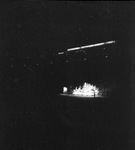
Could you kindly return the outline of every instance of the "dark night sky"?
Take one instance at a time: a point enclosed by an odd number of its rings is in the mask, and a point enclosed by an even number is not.
[[[46,2],[30,1],[25,2],[11,2],[7,4],[2,7],[1,12],[1,18],[2,34],[1,41],[3,41],[4,48],[14,53],[26,54],[31,54],[36,55],[36,51],[43,52],[47,49],[51,51],[57,51],[81,45],[85,45],[95,43],[112,39],[118,39],[122,40],[125,35],[121,36],[123,33],[126,34],[130,23],[130,3],[125,3],[99,2],[101,3],[93,2]]]
[[[56,77],[55,81],[62,79],[62,82],[67,82],[68,76],[72,82],[77,76],[77,80],[86,80],[91,81],[89,78],[95,81],[97,80],[110,79],[120,78],[124,76],[127,78],[130,56],[129,48],[130,40],[130,27],[132,18],[131,11],[132,10],[131,3],[123,2],[125,3],[115,2],[51,2],[29,1],[24,2],[11,2],[1,5],[0,23],[1,27],[1,35],[0,39],[1,43],[1,76],[5,78],[12,78],[16,80],[21,77],[28,76],[29,73],[35,75],[36,73],[42,75],[43,79],[44,73],[47,76],[53,75],[51,79]],[[67,58],[64,55],[63,59],[53,55],[60,51],[65,51],[69,48],[103,42],[113,40],[117,41],[116,46],[111,46],[114,48],[106,48],[105,54],[103,48],[99,48],[100,53],[91,49],[84,57],[84,54],[77,55],[73,53]],[[71,63],[65,63],[68,59],[73,60]],[[53,62],[53,67],[48,65],[51,65]],[[27,76],[25,72],[29,72]]]
[[[49,150],[57,148],[62,150],[61,145],[65,147],[65,143],[70,146],[70,143],[79,148],[79,144],[83,143],[82,147],[90,142],[90,146],[94,144],[101,149],[127,149],[128,142],[130,143],[129,132],[129,128],[131,120],[131,104],[129,98],[130,93],[131,55],[131,32],[133,24],[133,2],[111,2],[107,1],[103,2],[74,2],[70,1],[58,2],[49,2],[34,0],[28,0],[24,1],[0,3],[0,123],[0,149],[29,150],[37,150],[45,149],[47,144]],[[62,100],[60,103],[60,99],[55,95],[61,92],[63,86],[79,85],[85,81],[94,84],[105,86],[111,85],[115,87],[110,99],[108,97],[107,101],[85,101],[79,100],[69,103]],[[70,48],[102,42],[115,40],[117,44],[89,49],[85,52],[84,51],[77,53],[71,52],[67,55],[57,55],[58,52],[65,51]],[[84,126],[79,128],[68,126],[61,118],[61,114],[66,115],[68,109],[67,119],[68,118],[74,121],[75,116],[83,118]],[[70,104],[76,109],[71,112]],[[96,127],[99,129],[95,135]],[[78,145],[73,143],[72,140],[78,143]],[[84,141],[80,141],[84,136]]]

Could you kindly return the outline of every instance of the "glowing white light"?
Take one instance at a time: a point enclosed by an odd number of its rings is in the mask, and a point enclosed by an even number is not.
[[[59,52],[58,55],[64,54],[64,52]]]
[[[82,49],[94,47],[99,46],[110,44],[112,44],[116,42],[114,41],[109,41],[105,42],[94,44],[83,46],[78,47],[74,48],[67,49],[67,51],[72,51]]]
[[[67,52],[72,51],[76,51],[77,53],[76,49],[77,50],[83,51],[80,49],[90,48],[99,46],[111,44],[116,43],[116,41],[108,41],[106,42],[105,42],[94,44],[83,46],[78,47],[74,48],[71,48],[67,49]],[[58,52],[58,55],[60,55],[64,54],[64,52]],[[87,54],[85,51],[83,52],[86,54]],[[66,54],[67,56],[67,53]]]
[[[90,97],[95,96],[93,97],[99,96],[99,89],[97,87],[87,83],[83,83],[85,84],[81,87],[80,85],[77,89],[77,86],[73,91],[73,95],[83,96],[87,96]]]
[[[67,87],[63,87],[63,93],[66,93],[68,91]]]

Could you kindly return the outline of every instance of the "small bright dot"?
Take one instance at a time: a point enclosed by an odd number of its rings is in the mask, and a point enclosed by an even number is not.
[[[66,93],[67,91],[67,87],[63,87],[63,93]]]
[[[85,58],[84,60],[86,61],[88,59]]]
[[[108,58],[108,56],[104,56],[107,58]]]
[[[26,66],[25,64],[24,67]]]
[[[58,55],[60,55],[64,54],[64,52],[58,52]]]
[[[39,64],[35,64],[38,66],[39,66]]]

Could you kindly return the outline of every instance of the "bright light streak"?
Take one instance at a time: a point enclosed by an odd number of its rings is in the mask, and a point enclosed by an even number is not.
[[[58,55],[60,55],[64,54],[64,52],[59,52]]]
[[[78,47],[74,48],[67,49],[67,51],[72,51],[82,49],[95,47],[105,45],[116,43],[116,41],[109,41],[105,42],[94,44],[83,46]]]

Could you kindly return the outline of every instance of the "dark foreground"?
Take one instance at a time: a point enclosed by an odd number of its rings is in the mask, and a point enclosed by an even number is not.
[[[68,97],[56,95],[46,94],[43,89],[42,92],[37,94],[36,91],[31,92],[27,91],[24,92],[14,91],[14,95],[11,91],[5,96],[5,100],[1,102],[1,128],[1,141],[0,145],[2,150],[84,150],[125,150],[130,149],[130,119],[130,105],[126,96],[120,97],[115,96],[111,98],[86,98]]]

